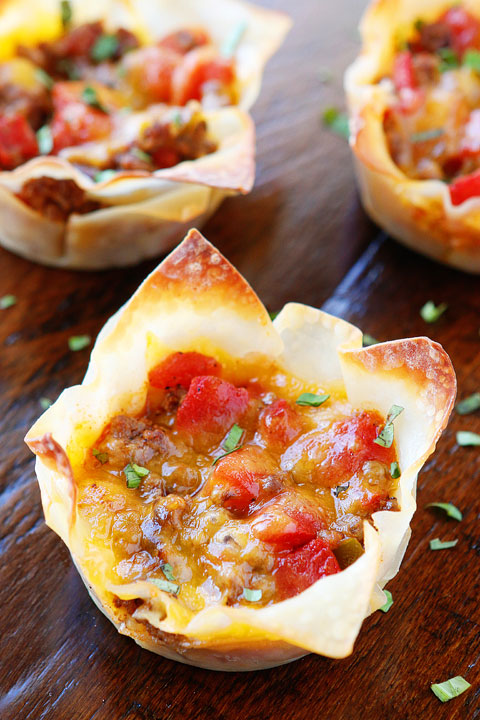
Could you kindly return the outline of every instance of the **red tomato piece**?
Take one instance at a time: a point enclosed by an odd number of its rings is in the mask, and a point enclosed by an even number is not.
[[[462,7],[452,7],[441,16],[440,20],[447,24],[450,30],[452,47],[459,55],[463,55],[468,49],[478,47],[480,40],[480,21]]]
[[[172,100],[172,78],[175,70],[182,60],[182,56],[178,53],[171,50],[165,47],[150,47],[139,52],[138,56],[139,61],[141,61],[139,82],[141,89],[151,97],[154,101],[170,103]]]
[[[366,461],[377,461],[384,464],[389,464],[395,460],[394,447],[386,448],[374,442],[385,423],[376,413],[368,412],[363,412],[343,421],[338,422],[333,425],[329,433],[332,444],[328,454],[327,461],[333,472],[343,472],[352,474],[359,470]]]
[[[246,515],[252,502],[258,499],[264,489],[262,483],[276,473],[277,469],[271,457],[261,448],[249,446],[240,449],[219,460],[214,469],[204,490],[206,494],[216,496],[219,492],[222,505],[230,511]]]
[[[0,115],[0,168],[8,170],[15,168],[38,154],[38,146],[35,134],[23,115]]]
[[[201,28],[187,28],[171,33],[158,42],[158,47],[166,48],[183,55],[200,46],[208,44],[212,41],[211,40],[207,32]]]
[[[162,389],[174,388],[180,386],[187,390],[193,378],[204,375],[219,376],[222,369],[220,364],[212,357],[195,352],[177,352],[170,355],[163,361],[151,370],[149,374],[149,383],[154,387]]]
[[[249,395],[247,391],[217,377],[209,375],[196,377],[192,380],[187,394],[183,400],[177,412],[176,427],[181,431],[185,432],[202,441],[201,435],[224,435],[229,431],[233,424],[237,422],[246,411],[249,403]]]
[[[172,167],[178,164],[181,160],[180,156],[174,149],[170,148],[162,148],[152,153],[152,157],[153,161],[155,167],[159,169]]]
[[[298,503],[298,498],[290,493],[284,493],[279,500],[274,502],[262,509],[253,520],[251,527],[253,533],[259,540],[275,546],[276,551],[289,551],[305,544],[315,538],[322,525],[320,517],[312,510],[304,504]]]
[[[417,86],[413,62],[413,56],[411,52],[407,51],[402,51],[395,56],[393,70],[393,81],[397,92],[404,89],[414,90]]]
[[[308,543],[277,559],[274,574],[278,595],[282,600],[296,595],[305,590],[322,577],[340,572],[340,567],[327,542],[321,538],[315,538]]]
[[[53,142],[53,151],[57,152],[64,148],[104,138],[110,134],[112,126],[112,122],[109,115],[86,104],[80,97],[85,86],[83,83],[70,83],[56,83],[52,92],[54,111],[51,127]]]
[[[269,446],[286,447],[302,433],[303,429],[302,417],[290,406],[288,402],[282,399],[278,399],[264,409],[260,415],[259,428],[262,437]]]
[[[172,78],[172,91],[174,104],[183,105],[189,100],[202,100],[202,87],[206,82],[216,81],[222,85],[228,85],[233,82],[235,75],[233,60],[225,58],[218,57],[215,49],[210,46],[204,46],[187,53],[182,62],[175,71]]]
[[[452,204],[456,206],[461,204],[470,198],[480,196],[480,170],[479,170],[471,174],[457,179],[449,185],[449,190]]]

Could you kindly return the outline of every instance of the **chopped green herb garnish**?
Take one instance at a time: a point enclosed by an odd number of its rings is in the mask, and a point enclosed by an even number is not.
[[[431,685],[431,689],[438,699],[444,702],[446,702],[460,695],[472,686],[461,676],[456,676],[442,683]]]
[[[458,539],[450,541],[442,541],[437,538],[430,541],[430,550],[437,550],[448,549],[457,545]]]
[[[334,487],[333,493],[335,497],[339,497],[339,495],[348,489],[350,485],[350,482],[348,482],[344,485],[340,485],[335,488]]]
[[[93,61],[100,62],[107,60],[113,57],[118,50],[119,44],[117,37],[115,35],[107,34],[102,34],[96,41],[91,49],[90,56]]]
[[[97,183],[106,181],[111,179],[117,176],[117,171],[112,169],[105,169],[107,170],[100,171],[95,174],[94,179]]]
[[[441,509],[445,511],[448,516],[458,521],[461,521],[463,517],[461,511],[457,507],[450,503],[434,502],[425,505],[426,508],[432,507]]]
[[[48,155],[52,151],[53,147],[53,140],[50,126],[44,125],[36,132],[36,136],[40,154],[44,155]]]
[[[39,67],[35,67],[35,76],[47,89],[51,90],[55,83],[54,79],[44,70]]]
[[[447,309],[448,305],[445,303],[441,303],[440,305],[436,306],[433,301],[429,301],[420,309],[420,314],[423,320],[428,323],[432,323],[436,322]]]
[[[99,98],[96,90],[91,86],[86,86],[83,90],[81,95],[81,99],[87,104],[91,107],[100,111],[108,115],[108,110],[101,102]]]
[[[216,465],[217,462],[224,457],[234,452],[242,447],[241,439],[245,431],[235,423],[230,430],[222,445],[226,452],[214,459],[212,466]]]
[[[124,469],[124,473],[126,477],[126,484],[128,488],[136,488],[140,485],[141,479],[149,474],[149,470],[145,468],[134,463],[129,463]]]
[[[243,435],[244,430],[235,423],[230,430],[223,444],[223,448],[228,452],[232,451],[233,449],[237,447]]]
[[[221,49],[221,53],[223,57],[229,58],[234,55],[247,28],[247,24],[245,20],[234,27],[232,31],[225,41]]]
[[[387,599],[384,605],[379,608],[382,612],[386,613],[390,609],[393,604],[393,597],[391,592],[387,590],[383,591]]]
[[[80,335],[78,336],[71,336],[68,340],[68,345],[70,350],[75,352],[83,349],[90,345],[91,341],[91,337],[88,335]]]
[[[415,20],[414,26],[417,31],[420,31],[425,25],[425,21],[419,18],[420,19]]]
[[[374,441],[378,445],[389,448],[392,445],[394,437],[394,431],[393,422],[396,418],[399,415],[403,412],[404,408],[397,405],[393,405],[390,410],[384,427]]]
[[[63,58],[57,61],[56,66],[58,71],[66,75],[72,81],[81,79],[81,75],[79,69],[72,58]]]
[[[390,470],[390,474],[392,478],[393,479],[397,479],[400,477],[401,473],[400,468],[398,462],[395,461],[391,463]]]
[[[456,404],[455,408],[457,412],[461,415],[468,414],[480,409],[480,393],[476,392]]]
[[[312,393],[307,392],[301,394],[296,401],[296,404],[302,406],[308,406],[317,407],[321,405],[325,402],[330,398],[329,394],[320,395]]]
[[[39,401],[39,403],[41,407],[43,410],[47,410],[52,404],[52,402],[49,398],[45,397],[41,397]]]
[[[68,29],[71,23],[73,15],[73,12],[71,4],[68,0],[61,0],[60,6],[61,20],[64,30]]]
[[[149,582],[154,584],[163,591],[177,596],[180,591],[180,585],[176,583],[161,579],[155,578],[149,578]]]
[[[462,62],[463,66],[470,68],[476,72],[480,72],[480,52],[476,50],[470,49],[464,53]]]
[[[243,598],[249,602],[257,602],[261,600],[262,596],[262,589],[255,589],[243,588]]]
[[[418,143],[430,141],[439,138],[445,134],[445,130],[442,128],[436,128],[434,129],[427,130],[420,132],[414,133],[410,136],[410,140],[413,144]]]
[[[152,162],[152,157],[147,153],[142,150],[138,147],[133,147],[130,152],[134,155],[140,160],[145,162],[146,163],[151,164]]]
[[[439,71],[442,73],[459,67],[460,63],[459,58],[456,52],[450,48],[440,48],[437,53],[441,60],[439,67]]]
[[[334,132],[348,139],[350,134],[349,127],[349,120],[347,114],[338,110],[337,108],[331,107],[325,110],[322,117],[323,121],[323,124]]]
[[[167,580],[176,583],[176,579],[174,575],[172,566],[168,563],[165,563],[161,565],[161,569],[165,576]]]
[[[269,312],[270,319],[273,321],[278,315],[279,313],[279,311],[271,311],[273,312]]]
[[[364,347],[371,346],[377,344],[378,344],[378,340],[372,336],[366,333],[364,334],[363,335],[363,345]]]
[[[0,298],[0,309],[2,310],[7,309],[13,306],[17,303],[17,298],[15,295],[11,294],[7,294]]]
[[[475,447],[480,446],[480,435],[474,432],[468,431],[458,431],[456,434],[456,441],[458,445],[463,446],[470,446]]]
[[[108,463],[109,457],[108,453],[99,451],[98,449],[94,448],[91,451],[93,456],[97,458],[98,461],[102,464]]]
[[[176,111],[173,116],[171,122],[175,127],[175,128],[180,129],[182,126],[182,116],[180,112],[181,111]]]

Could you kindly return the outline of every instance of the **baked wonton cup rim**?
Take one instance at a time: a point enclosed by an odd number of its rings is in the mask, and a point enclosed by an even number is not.
[[[361,53],[345,73],[345,89],[351,118],[350,127],[350,143],[355,159],[356,172],[365,206],[374,219],[395,237],[410,246],[441,261],[471,272],[480,272],[480,244],[479,240],[480,210],[480,197],[473,197],[458,205],[453,205],[448,186],[440,180],[416,180],[408,177],[394,162],[390,155],[383,126],[383,116],[393,99],[393,87],[387,80],[379,84],[378,79],[388,74],[400,30],[406,36],[419,16],[434,20],[449,5],[441,2],[435,3],[424,0],[415,3],[411,0],[378,0],[367,7],[360,25],[362,44]]]
[[[396,573],[409,536],[409,523],[415,508],[414,494],[417,472],[433,450],[449,416],[455,398],[455,378],[449,358],[440,346],[425,338],[415,338],[361,348],[362,333],[349,323],[307,306],[288,304],[273,322],[246,280],[194,229],[181,245],[162,262],[99,333],[83,385],[68,389],[37,421],[25,439],[37,456],[36,466],[47,523],[64,539],[87,582],[111,619],[137,640],[139,623],[147,622],[161,634],[162,641],[152,638],[152,648],[161,653],[170,636],[174,646],[180,636],[185,647],[227,648],[229,653],[246,646],[258,649],[277,643],[291,645],[293,658],[298,656],[299,648],[334,657],[343,657],[350,653],[364,617],[384,602],[379,588]],[[223,353],[240,358],[256,352],[275,359],[281,366],[306,382],[322,388],[344,385],[355,406],[377,408],[386,416],[392,403],[404,404],[405,410],[396,421],[396,443],[402,474],[399,483],[400,512],[376,512],[372,518],[375,528],[365,522],[365,554],[346,570],[320,580],[295,597],[265,608],[215,606],[193,613],[177,600],[146,581],[122,585],[102,580],[111,557],[85,538],[89,534],[76,510],[74,469],[84,458],[84,449],[91,445],[109,417],[122,410],[140,411],[145,398],[148,370],[170,351],[192,349]],[[125,599],[149,596],[130,618],[120,618],[113,596]],[[119,367],[128,368],[128,375],[118,375]]]

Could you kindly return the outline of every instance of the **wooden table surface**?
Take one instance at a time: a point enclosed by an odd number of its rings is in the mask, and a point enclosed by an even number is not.
[[[92,604],[63,544],[44,524],[33,460],[22,439],[40,412],[40,397],[55,399],[64,387],[80,382],[88,363],[89,349],[72,354],[67,347],[68,336],[87,333],[95,336],[107,318],[128,298],[155,263],[147,262],[135,268],[98,273],[78,273],[45,269],[0,250],[0,295],[15,293],[18,304],[1,312],[0,399],[0,604],[0,719],[7,720],[268,720],[280,717],[289,720],[468,720],[480,717],[480,627],[479,594],[480,450],[456,446],[455,431],[466,428],[480,433],[480,414],[454,417],[418,481],[418,509],[413,522],[413,534],[401,570],[389,587],[396,601],[388,614],[377,612],[365,621],[352,656],[340,661],[311,656],[277,669],[247,674],[215,673],[177,664],[149,653],[118,633]],[[363,7],[361,0],[265,0],[263,4],[290,12],[296,22],[284,46],[268,66],[262,94],[253,111],[258,129],[258,171],[256,187],[248,197],[227,200],[203,231],[240,270],[272,311],[291,299],[322,307],[355,323],[379,339],[429,334],[449,351],[458,375],[460,397],[480,390],[480,280],[424,260],[385,237],[364,215],[357,198],[347,143],[321,128],[322,108],[342,103],[341,74],[358,49],[357,22]],[[461,674],[473,684],[466,694],[443,705],[431,692],[430,684]],[[438,323],[427,326],[419,315],[419,308],[429,299],[450,305]],[[464,511],[461,524],[425,507],[430,501],[451,501]],[[459,539],[455,549],[431,553],[430,538]],[[331,82],[322,82],[329,70]]]

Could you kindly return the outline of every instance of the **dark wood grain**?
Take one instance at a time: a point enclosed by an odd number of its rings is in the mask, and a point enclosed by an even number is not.
[[[81,380],[88,360],[88,350],[71,354],[67,344],[69,335],[89,333],[94,337],[108,317],[126,300],[155,263],[151,262],[132,269],[99,273],[74,273],[43,268],[0,251],[0,294],[16,293],[19,304],[0,314],[0,434],[2,445],[0,456],[0,720],[268,720],[280,717],[290,720],[418,720],[472,720],[480,717],[479,502],[480,451],[455,446],[455,431],[462,428],[480,432],[480,414],[454,418],[419,479],[419,509],[413,521],[413,535],[400,573],[389,586],[396,600],[389,614],[377,613],[365,622],[352,656],[340,662],[312,656],[271,671],[243,674],[212,673],[168,661],[142,650],[118,633],[92,604],[63,544],[44,524],[32,459],[22,437],[40,412],[39,399],[44,395],[54,400],[63,388]],[[271,310],[290,300],[306,301],[352,321],[381,340],[427,333],[446,347],[457,369],[461,397],[480,389],[480,281],[415,256],[381,235],[361,212],[354,187],[348,146],[321,128],[321,108],[342,102],[341,73],[357,48],[356,26],[363,3],[347,0],[333,2],[272,0],[263,4],[290,11],[296,23],[284,47],[268,67],[263,92],[254,112],[258,127],[258,181],[250,197],[227,200],[204,231],[246,276]],[[461,673],[473,684],[471,690],[444,706],[430,693],[429,684]],[[425,326],[418,309],[429,299],[448,302],[449,309],[436,325]],[[461,524],[423,506],[434,500],[452,501],[465,512]],[[434,537],[460,539],[454,550],[430,552],[427,541]],[[333,83],[321,84],[325,67],[333,71]]]

